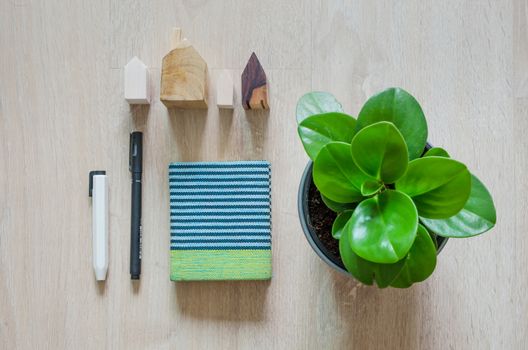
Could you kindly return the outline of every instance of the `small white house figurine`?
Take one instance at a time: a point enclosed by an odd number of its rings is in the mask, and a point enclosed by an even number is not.
[[[230,109],[234,109],[234,92],[233,81],[230,72],[224,69],[220,74],[217,82],[216,99],[217,104],[218,108]]]
[[[124,94],[125,98],[129,104],[150,104],[150,90],[149,73],[146,65],[137,57],[133,57],[124,67]]]

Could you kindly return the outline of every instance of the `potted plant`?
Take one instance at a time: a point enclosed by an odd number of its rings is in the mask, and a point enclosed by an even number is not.
[[[379,288],[389,287],[406,288],[429,277],[435,268],[437,255],[449,238],[462,238],[474,236],[487,231],[495,225],[496,215],[492,197],[480,180],[469,172],[464,164],[451,158],[445,150],[427,145],[427,124],[423,111],[414,97],[401,88],[390,88],[370,98],[360,110],[357,119],[344,113],[340,104],[330,93],[310,92],[299,99],[296,111],[299,136],[310,159],[302,178],[299,190],[299,213],[304,232],[312,247],[324,261],[339,270],[349,273],[362,283],[372,285],[375,281]]]

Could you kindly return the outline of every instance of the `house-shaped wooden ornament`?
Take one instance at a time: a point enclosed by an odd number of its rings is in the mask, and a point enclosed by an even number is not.
[[[218,107],[222,109],[234,109],[234,87],[230,72],[224,69],[219,76],[217,81],[216,88],[216,103]]]
[[[129,104],[150,104],[150,89],[149,72],[146,65],[137,57],[133,57],[124,67],[124,97]]]
[[[171,51],[163,57],[162,64],[160,100],[164,103],[167,108],[199,109],[203,108],[207,108],[207,64],[195,49],[191,45],[187,39],[182,40],[180,28],[174,28],[171,39]]]
[[[253,52],[241,76],[242,92],[242,102],[244,109],[269,109],[267,80],[266,75],[255,53]]]

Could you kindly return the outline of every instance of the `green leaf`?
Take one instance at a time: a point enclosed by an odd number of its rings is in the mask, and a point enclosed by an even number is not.
[[[303,120],[298,127],[298,132],[306,152],[311,159],[314,160],[321,148],[330,142],[338,141],[350,143],[355,133],[355,129],[356,119],[346,114],[333,112],[323,114],[313,115]]]
[[[341,213],[337,216],[333,223],[332,228],[332,236],[336,239],[340,239],[341,235],[342,235],[343,229],[348,222],[351,216],[352,216],[353,210],[349,210]]]
[[[408,156],[407,146],[403,137],[396,127],[392,123],[383,121],[368,126],[360,130],[354,137],[351,142],[352,156],[357,166],[367,174],[388,184],[393,183],[404,174],[407,168],[409,154]]]
[[[350,241],[352,250],[361,257],[372,262],[381,263],[394,263],[406,256],[413,243],[418,225],[418,215],[417,210],[413,202],[406,194],[393,190],[386,190],[378,195],[363,201],[358,205],[353,214],[346,229],[351,235]]]
[[[420,157],[425,147],[428,133],[427,129],[427,125],[424,114],[420,106],[414,97],[404,90],[400,88],[390,88],[370,98],[365,104],[360,112],[358,118],[357,131],[369,125],[382,121],[392,122],[400,131],[407,144],[409,156],[410,160]]]
[[[496,213],[492,197],[484,185],[476,176],[472,175],[471,180],[471,190],[469,198],[464,207],[460,212],[453,216],[446,219],[441,219],[437,220],[431,219],[421,218],[422,223],[431,231],[441,236],[448,237],[461,238],[470,237],[481,234],[491,229],[496,224]]]
[[[361,192],[363,196],[371,196],[375,194],[381,190],[384,186],[384,184],[378,181],[372,181],[368,180],[363,183],[361,187]]]
[[[450,158],[450,156],[447,151],[442,148],[438,147],[433,147],[426,152],[423,157],[427,157],[434,156]]]
[[[340,203],[350,203],[360,201],[363,197],[360,190],[361,186],[369,177],[360,170],[355,164],[352,158],[349,144],[341,142],[331,142],[324,146],[319,153],[314,162],[313,171],[313,179],[316,186],[323,195],[333,201]]]
[[[340,213],[346,210],[350,210],[354,209],[357,205],[357,203],[340,203],[333,201],[321,194],[321,198],[327,207],[333,211],[337,213]]]
[[[471,187],[471,176],[466,166],[459,162],[448,158],[432,156],[413,160],[409,164],[406,174],[396,182],[396,189],[405,193],[411,197],[416,205],[420,216],[425,218],[438,219],[451,217],[460,211],[464,206],[468,199]]]
[[[327,92],[311,92],[302,96],[297,103],[296,112],[297,124],[301,123],[305,119],[313,115],[326,113],[331,112],[343,112],[341,104],[337,101],[333,95]]]
[[[354,253],[350,246],[350,234],[345,234],[341,236],[339,243],[340,256],[347,270],[359,281],[367,285],[372,285],[375,280],[379,288],[386,288],[397,276],[400,272],[404,264],[404,259],[401,260],[393,264],[380,264],[368,261],[360,257]]]
[[[434,244],[437,251],[438,251],[438,243],[437,236],[434,232],[430,231],[427,227],[423,226],[427,229],[427,231],[431,238]]]
[[[399,275],[391,284],[391,286],[399,288],[409,288],[413,283],[423,281],[429,277],[435,269],[437,254],[435,244],[425,228],[420,225],[418,229],[416,238],[407,256],[404,260],[404,265]]]

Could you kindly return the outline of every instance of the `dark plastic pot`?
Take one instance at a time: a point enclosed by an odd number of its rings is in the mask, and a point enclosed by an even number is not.
[[[330,253],[321,241],[312,226],[308,208],[308,202],[309,189],[313,181],[312,178],[312,172],[313,162],[309,161],[302,176],[298,193],[298,211],[301,224],[304,233],[311,247],[323,261],[339,272],[350,275],[339,258]],[[447,242],[448,238],[437,236],[438,250],[437,254],[439,254]]]

